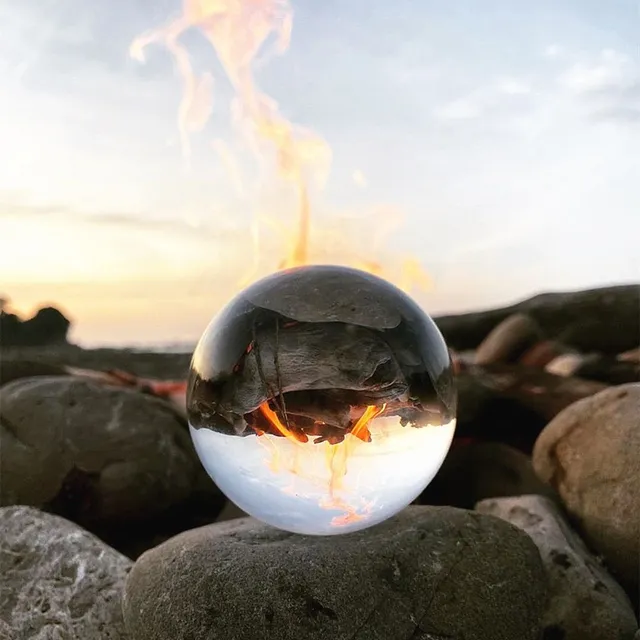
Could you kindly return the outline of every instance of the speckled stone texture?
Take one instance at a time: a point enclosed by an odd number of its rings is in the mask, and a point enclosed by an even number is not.
[[[63,518],[45,513],[30,507],[17,506],[0,508],[0,639],[7,640],[124,640],[128,637],[125,632],[121,606],[122,591],[126,576],[132,565],[131,561],[104,544],[96,537]]]

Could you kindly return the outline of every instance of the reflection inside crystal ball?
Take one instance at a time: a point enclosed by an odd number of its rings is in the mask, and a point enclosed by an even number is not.
[[[308,266],[280,272],[257,282],[236,296],[209,324],[197,346],[192,359],[187,398],[190,431],[201,462],[217,486],[242,510],[262,521],[287,531],[315,535],[331,535],[366,528],[389,518],[413,501],[437,473],[450,447],[455,428],[456,393],[449,351],[435,324],[407,294],[380,278],[354,269],[333,266]]]

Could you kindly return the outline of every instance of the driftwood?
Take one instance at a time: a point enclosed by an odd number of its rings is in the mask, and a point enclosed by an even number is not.
[[[545,420],[549,421],[563,409],[574,402],[603,390],[607,385],[597,382],[574,377],[568,377],[557,376],[543,371],[525,367],[502,365],[494,365],[490,367],[471,367],[469,372],[479,380],[482,385],[504,397],[514,399],[542,416]]]
[[[459,392],[457,436],[484,441],[500,441],[529,453],[537,437],[546,424],[565,407],[580,399],[597,393],[608,386],[601,383],[573,377],[561,377],[533,368],[510,365],[493,365],[485,367],[470,366],[458,375],[458,388]]]
[[[546,338],[555,339],[582,352],[596,351],[613,355],[637,347],[640,342],[640,285],[635,284],[600,288],[575,292],[545,293],[507,307],[465,314],[436,317],[435,321],[450,347],[461,351],[475,349],[497,325],[511,315],[517,313],[526,313],[540,325]]]
[[[376,333],[365,328],[337,323],[315,324],[296,323],[282,330],[258,328],[242,360],[238,363],[236,372],[225,383],[216,410],[221,413],[241,415],[255,411],[264,402],[290,392],[339,389],[361,392],[368,398],[380,404],[407,394],[408,385],[400,366],[387,343]]]

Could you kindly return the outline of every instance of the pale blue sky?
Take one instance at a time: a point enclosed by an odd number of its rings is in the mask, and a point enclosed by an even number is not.
[[[415,295],[433,313],[502,304],[541,291],[640,280],[640,98],[639,15],[636,1],[402,0],[292,0],[294,15],[291,49],[283,56],[271,58],[256,72],[260,86],[279,102],[285,116],[325,137],[333,149],[333,166],[326,190],[313,199],[315,227],[344,229],[344,247],[366,254],[381,216],[380,204],[402,211],[404,223],[370,257],[384,261],[414,254],[435,282],[430,291]],[[211,49],[195,31],[184,37],[198,70],[212,70],[216,81],[214,114],[205,131],[193,138],[192,173],[185,173],[175,121],[181,88],[170,56],[159,46],[149,47],[145,66],[128,58],[128,47],[135,35],[162,24],[181,9],[179,0],[0,0],[0,82],[0,235],[8,248],[0,251],[3,282],[16,307],[25,311],[46,298],[58,301],[76,321],[75,337],[87,343],[196,339],[210,317],[231,294],[243,268],[238,247],[244,245],[255,202],[238,197],[210,144],[214,138],[230,139],[229,110],[231,91]],[[288,202],[282,202],[282,221],[294,219]],[[356,169],[366,177],[366,189],[353,182]],[[365,224],[352,220],[373,212]]]

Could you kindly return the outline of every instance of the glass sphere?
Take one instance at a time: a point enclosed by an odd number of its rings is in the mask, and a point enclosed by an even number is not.
[[[210,323],[194,351],[189,379],[187,405],[190,430],[199,458],[216,485],[243,511],[275,527],[298,533],[317,535],[337,534],[362,529],[385,520],[411,503],[435,476],[449,449],[454,434],[457,396],[449,351],[436,325],[409,296],[385,280],[355,269],[333,266],[309,266],[279,272],[256,283],[239,293]]]

